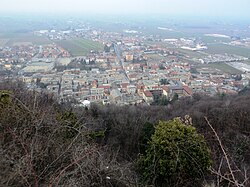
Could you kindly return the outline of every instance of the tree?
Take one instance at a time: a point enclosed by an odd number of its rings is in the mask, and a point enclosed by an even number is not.
[[[167,97],[163,95],[160,99],[159,102],[159,104],[165,106],[163,105],[168,105],[170,103],[168,98]]]
[[[4,90],[0,90],[0,108],[3,107],[5,107],[5,105],[9,104],[11,100],[10,93],[11,95],[11,92]]]
[[[166,79],[161,79],[160,82],[161,85],[164,85],[169,84],[168,80]]]
[[[160,70],[165,70],[166,68],[165,69],[164,64],[160,64],[159,67]]]
[[[171,101],[173,103],[179,99],[179,95],[176,93],[175,92]]]
[[[143,182],[147,184],[152,184],[156,186],[192,186],[196,184],[198,185],[199,179],[204,179],[204,174],[210,167],[212,162],[210,156],[210,151],[207,146],[203,137],[197,133],[195,128],[193,126],[184,124],[178,117],[173,120],[169,121],[160,121],[153,135],[145,154],[140,157],[138,163],[139,170],[142,177]]]
[[[105,187],[117,186],[121,187],[130,186],[138,186],[135,174],[134,175],[132,162],[118,162],[118,154],[110,147],[95,143],[96,139],[104,134],[99,130],[94,117],[95,113],[85,112],[78,113],[67,103],[58,104],[56,100],[50,95],[29,91],[24,88],[16,86],[18,83],[9,83],[0,83],[0,181],[1,186],[47,186],[51,187],[58,186],[89,186],[96,187],[100,186]],[[96,110],[97,114],[100,110]]]
[[[140,134],[139,141],[139,145],[140,153],[145,153],[145,152],[147,148],[148,144],[147,144],[149,140],[150,140],[152,135],[155,131],[154,125],[151,123],[147,122],[142,129],[141,136]]]
[[[108,53],[109,51],[110,53],[110,48],[109,45],[108,47],[106,43],[104,46],[104,51]]]

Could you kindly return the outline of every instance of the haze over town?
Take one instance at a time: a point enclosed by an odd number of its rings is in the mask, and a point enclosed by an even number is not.
[[[0,10],[1,13],[55,13],[66,14],[70,13],[87,14],[89,13],[100,14],[162,14],[180,16],[193,16],[197,17],[204,16],[221,17],[242,18],[242,19],[250,17],[248,7],[250,6],[250,2],[247,0],[202,0],[204,1],[196,0],[94,0],[90,1],[74,0],[52,0],[54,1],[46,0],[35,0],[37,1],[29,0],[2,0]]]

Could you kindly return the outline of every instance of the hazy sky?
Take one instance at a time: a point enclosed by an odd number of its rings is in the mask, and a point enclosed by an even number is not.
[[[89,13],[130,14],[153,14],[160,13],[158,14],[177,15],[186,15],[209,16],[227,17],[250,18],[250,0],[0,0],[0,12],[3,13],[11,12],[12,13],[24,13],[28,12],[47,13],[47,12],[54,13],[70,13],[75,12],[84,14]]]

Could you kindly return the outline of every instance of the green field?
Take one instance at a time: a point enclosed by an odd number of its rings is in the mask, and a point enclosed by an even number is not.
[[[225,54],[225,53],[237,55],[245,57],[250,57],[250,49],[245,48],[241,47],[234,46],[223,44],[210,44],[212,45],[208,45],[208,49],[206,51],[207,53],[214,54]]]
[[[187,33],[186,33],[179,31],[175,30],[171,31],[167,30],[161,30],[157,28],[159,26],[150,26],[152,27],[148,27],[141,31],[145,34],[148,35],[157,35],[161,36],[165,38],[175,38],[177,39],[185,37],[189,37],[190,35]]]
[[[72,40],[67,40],[55,41],[58,45],[62,47],[66,50],[70,52],[72,56],[79,56],[86,55],[93,50],[94,51],[102,51],[104,47],[101,43],[86,39],[70,39]]]
[[[205,65],[208,67],[214,68],[226,73],[235,74],[239,74],[243,73],[241,71],[230,66],[225,63],[213,63]]]
[[[202,58],[207,56],[208,55],[198,51],[193,51],[179,48],[177,49],[176,50],[182,54],[186,55],[184,56],[189,56],[191,58]]]
[[[2,42],[1,41],[8,41],[4,44],[9,45],[14,45],[20,43],[31,43],[35,45],[42,45],[51,44],[52,42],[48,39],[45,37],[41,36],[37,36],[32,33],[4,33],[0,34],[0,44],[0,46]]]
[[[209,36],[202,35],[204,36],[200,36],[201,40],[206,43],[209,44],[214,43],[229,42],[232,40],[228,38],[215,37]]]

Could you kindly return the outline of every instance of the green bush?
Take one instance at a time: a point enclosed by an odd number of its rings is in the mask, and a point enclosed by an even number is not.
[[[180,186],[191,185],[189,183],[198,184],[199,179],[203,178],[205,173],[211,165],[210,152],[207,146],[203,137],[197,133],[195,128],[190,125],[184,125],[179,118],[174,118],[176,119],[166,122],[162,121],[157,125],[155,133],[153,134],[145,155],[140,156],[138,163],[139,170],[142,177],[143,182],[146,184],[152,184],[156,186]]]
[[[3,107],[11,102],[11,95],[10,97],[11,93],[12,92],[4,90],[0,90],[0,107]]]

